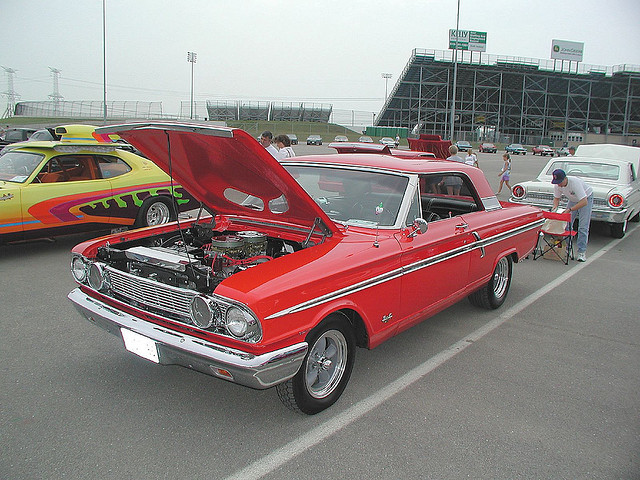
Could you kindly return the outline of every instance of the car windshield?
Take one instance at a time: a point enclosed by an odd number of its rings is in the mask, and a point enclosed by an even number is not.
[[[374,228],[378,226],[391,226],[396,224],[397,219],[408,182],[408,177],[399,175],[342,168],[292,165],[287,165],[286,169],[332,220],[340,223]]]
[[[54,137],[49,130],[45,129],[41,130],[39,130],[33,133],[29,138],[30,141],[52,141],[56,139]]]
[[[619,180],[620,170],[619,165],[614,165],[602,163],[566,160],[553,162],[547,170],[546,174],[552,176],[554,169],[561,169],[565,171],[567,175],[580,177],[584,178],[599,179],[614,181]]]
[[[24,183],[40,163],[44,155],[40,154],[13,150],[6,153],[0,156],[0,180],[3,180],[18,183]]]

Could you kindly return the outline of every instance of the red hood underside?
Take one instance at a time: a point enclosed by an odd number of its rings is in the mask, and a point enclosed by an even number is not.
[[[116,133],[139,150],[182,185],[190,193],[214,212],[225,215],[237,215],[265,221],[273,220],[290,223],[310,229],[317,217],[333,232],[337,232],[337,228],[316,203],[264,147],[246,132],[239,129],[183,124],[141,123],[103,127],[96,129],[97,134]],[[230,189],[260,198],[265,208],[260,211],[234,202],[228,198],[237,199],[237,195],[230,194]],[[269,202],[280,205],[282,195],[286,200],[287,210],[277,214],[278,208],[269,209]]]

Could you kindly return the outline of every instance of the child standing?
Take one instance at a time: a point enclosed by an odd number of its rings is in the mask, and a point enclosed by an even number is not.
[[[504,165],[502,171],[497,175],[501,178],[499,188],[497,194],[500,194],[501,191],[504,183],[505,183],[511,192],[511,187],[509,183],[511,168],[511,159],[509,153],[505,153],[503,156]]]

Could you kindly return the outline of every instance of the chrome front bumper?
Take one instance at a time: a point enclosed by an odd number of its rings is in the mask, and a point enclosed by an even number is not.
[[[76,288],[67,295],[79,312],[92,323],[117,336],[122,338],[121,328],[135,332],[155,342],[159,363],[166,365],[178,365],[193,369],[203,373],[256,389],[265,389],[287,380],[294,376],[301,366],[308,349],[308,344],[303,342],[278,350],[260,355],[256,355],[209,342],[190,335],[172,331],[118,310],[83,293],[80,288]]]

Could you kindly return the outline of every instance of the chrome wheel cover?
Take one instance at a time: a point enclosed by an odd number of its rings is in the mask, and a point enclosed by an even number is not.
[[[327,397],[335,390],[343,376],[346,367],[348,354],[348,346],[347,341],[342,333],[337,330],[329,330],[321,335],[314,344],[307,358],[305,372],[305,385],[308,392],[313,398],[320,399]]]
[[[493,277],[493,292],[496,299],[501,299],[506,293],[509,283],[509,261],[506,257],[501,258],[496,266]]]
[[[150,205],[146,213],[146,225],[151,226],[159,225],[164,224],[169,222],[171,217],[169,207],[165,203],[160,201],[156,201]]]

